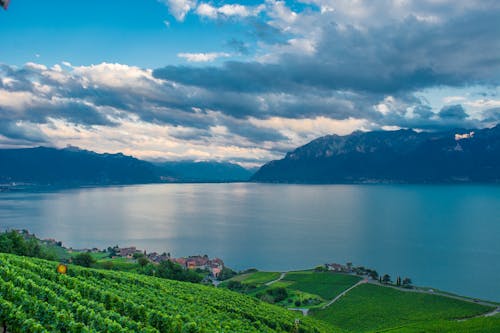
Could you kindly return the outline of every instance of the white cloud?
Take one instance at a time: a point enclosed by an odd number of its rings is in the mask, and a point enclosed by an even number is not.
[[[169,12],[179,21],[184,21],[186,15],[192,10],[196,7],[196,0],[158,0],[161,2],[165,3],[169,9]]]
[[[197,6],[196,13],[200,16],[208,18],[213,19],[228,17],[238,17],[242,18],[259,15],[265,8],[265,5],[253,6],[247,6],[239,4],[226,4],[220,7],[215,7],[207,3],[202,3]]]
[[[214,19],[215,18],[217,17],[218,13],[216,8],[206,3],[202,3],[197,7],[196,12],[198,15]]]
[[[231,54],[222,52],[212,52],[210,53],[180,53],[179,52],[178,57],[186,59],[189,62],[211,62],[215,60],[220,57],[227,57],[231,56]]]

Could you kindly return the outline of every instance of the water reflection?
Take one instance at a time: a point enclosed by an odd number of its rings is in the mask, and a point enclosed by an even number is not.
[[[381,273],[408,275],[418,284],[432,286],[469,295],[500,300],[500,288],[493,277],[500,275],[500,186],[335,186],[277,185],[253,184],[170,184],[69,190],[46,193],[0,193],[0,227],[5,228],[26,228],[43,237],[56,238],[73,247],[106,247],[110,245],[132,245],[152,251],[169,252],[176,256],[207,253],[212,256],[221,256],[231,266],[237,269],[252,267],[277,270],[308,268],[324,262],[352,262],[375,268]]]

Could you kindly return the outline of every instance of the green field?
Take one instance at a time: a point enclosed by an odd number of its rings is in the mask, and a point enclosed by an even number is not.
[[[288,272],[282,282],[289,282],[287,288],[300,291],[311,294],[317,295],[326,300],[332,299],[342,292],[361,280],[359,277],[350,275],[328,272],[301,271],[297,272]]]
[[[271,272],[255,271],[257,272],[246,273],[235,276],[228,280],[222,282],[219,286],[222,287],[226,287],[229,281],[237,281],[247,285],[254,285],[258,288],[266,284],[265,283],[278,279],[281,273],[277,272]]]
[[[325,310],[313,311],[312,316],[353,332],[365,332],[378,331],[404,327],[412,324],[425,325],[429,323],[444,320],[472,317],[492,310],[492,308],[470,302],[466,302],[441,296],[410,292],[406,292],[387,287],[365,284],[355,288]],[[410,328],[419,331],[417,325]],[[419,330],[425,333],[426,330]]]
[[[236,277],[232,278],[233,280],[248,284],[253,284],[260,285],[275,280],[279,278],[280,274],[279,272],[267,272],[259,271],[257,272],[249,273],[236,276]]]
[[[55,272],[56,262],[5,254],[0,254],[0,324],[6,324],[9,332],[168,332],[176,333],[217,332],[305,332],[326,333],[339,331],[328,324],[260,301],[254,298],[228,291],[202,285],[155,278],[131,273],[91,269],[70,265],[67,276]]]
[[[421,323],[404,327],[400,329],[392,330],[387,332],[408,333],[419,333],[423,332],[430,333],[441,333],[445,332],[452,333],[496,333],[500,332],[500,316],[498,315],[494,317],[484,317],[469,319],[464,321],[442,320],[431,322]]]

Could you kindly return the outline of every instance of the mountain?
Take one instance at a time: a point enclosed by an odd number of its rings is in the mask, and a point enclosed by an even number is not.
[[[418,132],[411,130],[360,132],[358,131],[346,136],[330,135],[319,138],[286,154],[285,158],[269,162],[260,168],[250,180],[258,182],[312,183],[354,183],[389,182],[412,183],[457,182],[500,182],[500,125],[489,129],[471,130],[458,129],[441,132]]]
[[[43,147],[15,149],[6,149],[0,150],[0,184],[23,183],[38,185],[55,185],[59,186],[88,185],[131,184],[160,182],[166,177],[153,164],[119,153],[115,154],[101,154],[72,147],[63,149],[59,149]]]
[[[173,178],[179,181],[186,182],[221,182],[244,181],[248,181],[253,173],[250,171],[236,164],[224,162],[205,162],[183,161],[179,161],[177,162],[169,162],[155,163],[155,165],[172,175]]]

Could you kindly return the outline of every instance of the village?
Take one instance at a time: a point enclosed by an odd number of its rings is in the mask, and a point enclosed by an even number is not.
[[[78,252],[84,252],[98,254],[107,253],[110,259],[120,259],[132,262],[138,261],[139,258],[144,258],[153,264],[159,264],[163,261],[170,261],[179,265],[185,269],[201,271],[205,271],[209,273],[210,277],[217,279],[224,268],[224,263],[222,259],[218,258],[209,258],[208,255],[196,255],[185,257],[174,258],[170,254],[165,252],[161,253],[153,252],[148,253],[144,250],[137,249],[135,246],[123,247],[114,246],[103,250],[97,248],[87,249],[80,249],[76,250],[71,248],[67,251],[71,253]],[[43,240],[46,242],[50,242],[52,240]]]

